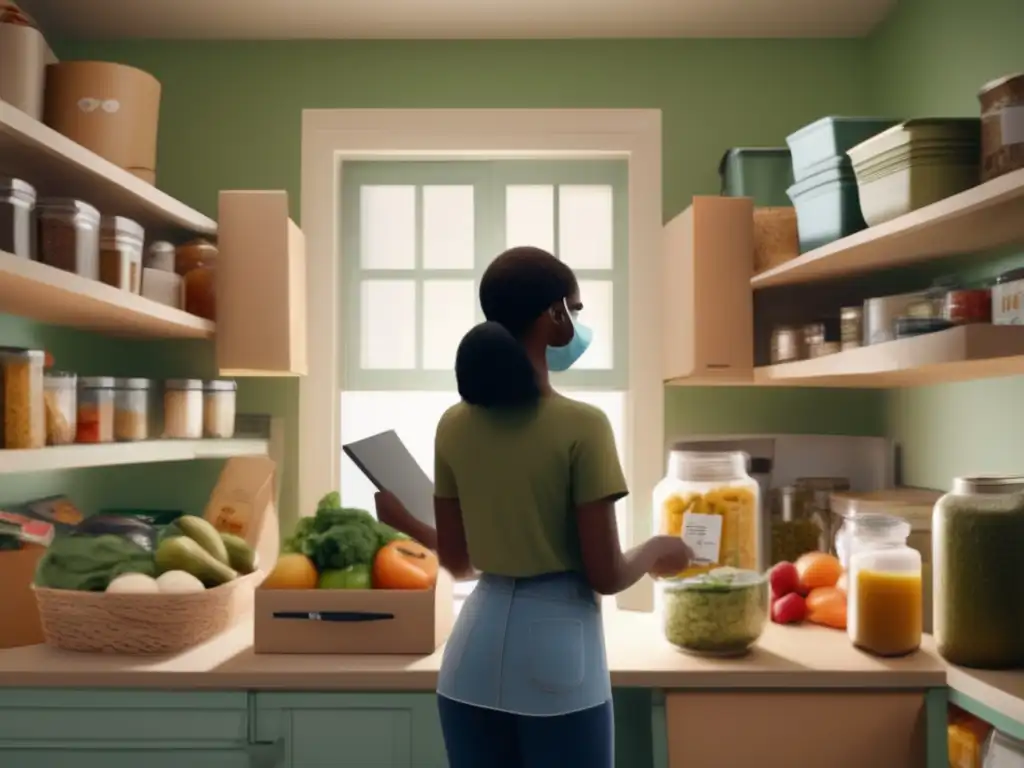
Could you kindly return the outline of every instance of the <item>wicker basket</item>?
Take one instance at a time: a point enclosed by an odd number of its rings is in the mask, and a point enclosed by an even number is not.
[[[252,612],[255,588],[265,574],[257,572],[212,589],[192,594],[109,594],[33,587],[41,620],[45,643],[56,648],[75,651],[132,654],[167,654],[180,652],[209,640]]]

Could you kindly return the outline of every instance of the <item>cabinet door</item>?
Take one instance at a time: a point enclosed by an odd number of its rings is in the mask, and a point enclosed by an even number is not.
[[[123,744],[113,744],[100,749],[52,748],[7,750],[0,746],[0,764],[14,768],[260,768],[258,764],[251,762],[247,753],[243,749],[228,750],[206,749],[140,749],[137,743],[128,742]]]

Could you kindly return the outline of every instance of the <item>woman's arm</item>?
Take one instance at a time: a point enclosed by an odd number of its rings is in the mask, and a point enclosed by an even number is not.
[[[478,574],[472,566],[470,559],[461,509],[458,499],[434,497],[435,518],[437,525],[436,537],[438,554],[441,565],[452,574],[455,579],[466,580],[477,578]]]
[[[394,494],[386,491],[382,491],[375,494],[375,503],[378,520],[407,535],[432,550],[437,551],[437,531],[432,527],[414,517]]]

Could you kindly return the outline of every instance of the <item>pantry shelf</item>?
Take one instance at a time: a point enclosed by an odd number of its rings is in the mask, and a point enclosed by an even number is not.
[[[0,101],[0,164],[5,174],[23,179],[35,186],[40,196],[74,197],[90,203],[106,215],[122,216],[135,220],[146,229],[148,236],[176,236],[185,233],[212,236],[218,231],[216,222],[103,158],[5,102]]]
[[[126,291],[5,252],[0,250],[0,313],[17,315],[45,323],[132,337],[155,338],[212,338],[216,326],[212,322]]]
[[[236,456],[268,455],[269,443],[267,439],[253,438],[233,439],[175,440],[157,440],[141,442],[58,446],[32,450],[0,450],[0,474],[10,474],[94,467],[225,458]]]
[[[997,178],[878,226],[872,227],[809,252],[778,266],[755,275],[750,281],[754,289],[826,280],[905,265],[943,256],[978,252],[1005,245],[1024,242],[1024,168]]]
[[[867,388],[892,388],[935,384],[1024,374],[1024,326],[998,326],[977,324],[956,327],[945,331],[858,348],[818,358],[756,368],[754,372],[754,383],[759,385]]]

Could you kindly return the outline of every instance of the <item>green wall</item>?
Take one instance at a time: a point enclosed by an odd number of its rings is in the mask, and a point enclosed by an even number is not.
[[[977,116],[980,110],[976,95],[982,84],[1002,75],[1024,71],[1024,4],[1019,0],[900,0],[895,12],[870,40],[867,60],[872,103],[876,112],[909,116]],[[1024,470],[1024,445],[1019,438],[1024,431],[1024,376],[892,391],[886,398],[886,421],[889,431],[902,445],[904,483],[945,490],[954,476],[972,472],[1019,472]],[[1024,254],[1003,253],[998,260],[985,259],[965,272],[969,277],[982,278],[1024,263]]]

